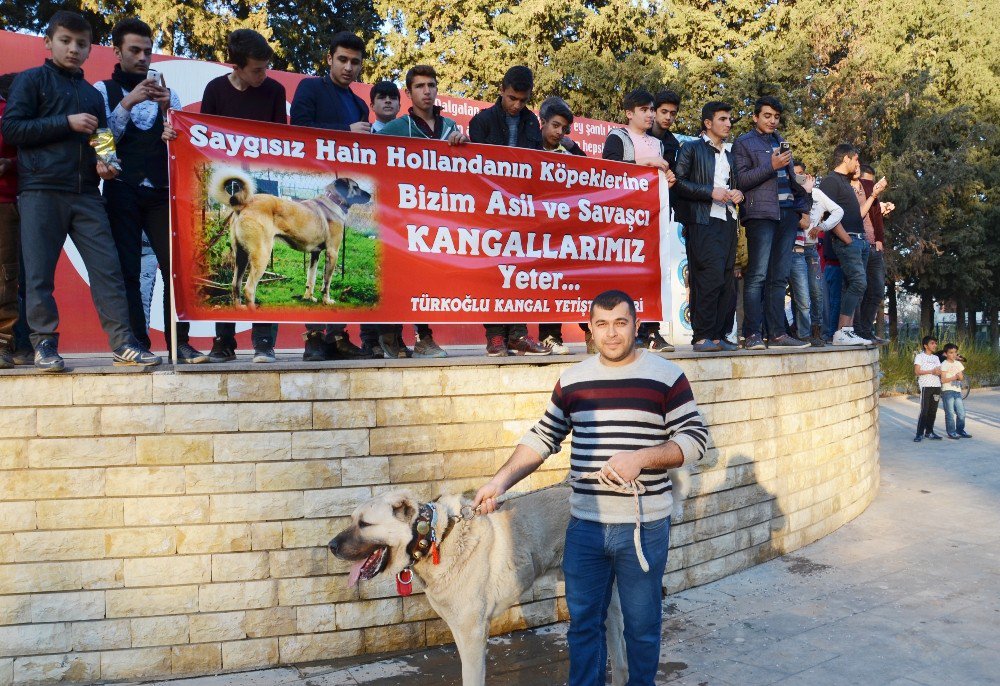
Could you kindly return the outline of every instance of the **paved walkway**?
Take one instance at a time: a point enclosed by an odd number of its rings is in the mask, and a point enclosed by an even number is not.
[[[975,391],[967,401],[971,440],[912,442],[918,408],[914,398],[883,399],[881,410],[882,480],[880,495],[864,514],[835,533],[795,553],[708,585],[670,596],[665,607],[664,643],[658,684],[696,684],[700,686],[798,685],[961,686],[1000,684],[1000,452],[1000,390]],[[459,661],[452,646],[383,659],[295,669],[287,668],[170,682],[171,686],[459,686]],[[491,640],[489,686],[550,686],[566,682],[565,624]],[[943,434],[943,411],[938,414],[938,430]]]

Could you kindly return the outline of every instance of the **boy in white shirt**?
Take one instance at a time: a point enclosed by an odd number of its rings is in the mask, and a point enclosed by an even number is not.
[[[950,439],[971,438],[972,436],[965,431],[965,412],[960,381],[964,380],[964,364],[958,360],[958,345],[949,342],[944,348],[945,359],[941,365],[941,397],[945,412],[947,434]]]
[[[924,437],[935,440],[942,438],[933,431],[941,390],[941,362],[936,354],[937,342],[932,336],[925,336],[922,340],[923,352],[917,354],[914,359],[914,372],[917,377],[920,394],[920,413],[914,442],[920,442]]]

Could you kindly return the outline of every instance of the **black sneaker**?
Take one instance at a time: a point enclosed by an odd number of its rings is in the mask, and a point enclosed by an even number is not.
[[[177,357],[177,364],[200,364],[209,362],[211,356],[197,350],[188,342],[178,344]]]
[[[922,441],[923,437],[921,434],[917,434],[914,438],[913,441],[918,443]]]
[[[744,348],[747,350],[764,350],[766,347],[763,340],[759,334],[752,334],[744,341]]]
[[[116,366],[154,366],[159,365],[162,361],[160,357],[152,353],[138,343],[130,343],[121,346],[117,349],[113,351],[113,364]]]
[[[973,436],[965,431],[966,430],[962,430],[957,432],[957,435],[961,438],[973,438]]]
[[[654,331],[644,338],[638,339],[637,337],[636,346],[655,352],[675,352],[675,347],[662,337],[658,331]]]
[[[25,348],[19,348],[14,351],[12,357],[14,364],[20,366],[28,366],[34,364],[34,356],[35,352],[30,346]]]
[[[45,339],[35,348],[34,361],[35,367],[41,371],[48,372],[61,372],[65,370],[65,364],[64,359],[57,353],[57,342],[53,339]]]
[[[327,349],[327,359],[334,360],[359,359],[370,359],[371,355],[352,343],[346,333],[331,335],[326,343]]]
[[[941,436],[933,432],[930,432],[925,434],[925,438],[933,440],[942,440]]]
[[[14,367],[15,365],[12,353],[4,346],[0,351],[0,369],[9,369]]]
[[[312,362],[327,361],[326,346],[324,339],[324,335],[322,331],[307,331],[304,335],[304,339],[305,343],[303,355],[303,361]]]
[[[235,340],[217,337],[213,341],[213,345],[209,355],[209,361],[213,363],[222,363],[236,360],[236,345]]]
[[[384,351],[378,342],[363,341],[362,343],[361,350],[363,354],[363,359],[383,359],[386,357]]]
[[[273,346],[273,341],[268,338],[262,338],[254,344],[254,354],[252,360],[255,363],[272,363],[276,362],[276,358]]]
[[[787,334],[774,338],[770,339],[768,343],[768,348],[775,348],[780,347],[801,349],[810,347],[810,343],[806,341],[802,341]]]
[[[401,357],[405,357],[403,350],[405,347],[401,338],[397,336],[395,332],[378,335],[378,346],[381,348],[386,359],[397,359]]]

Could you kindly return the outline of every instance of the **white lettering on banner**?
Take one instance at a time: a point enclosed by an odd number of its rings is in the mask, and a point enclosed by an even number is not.
[[[471,194],[457,193],[449,193],[448,188],[443,186],[439,191],[427,190],[423,184],[416,187],[411,184],[398,184],[400,209],[417,209],[431,211],[458,213],[474,213],[476,209],[475,198]]]
[[[377,164],[376,150],[361,147],[359,143],[355,142],[349,146],[340,144],[333,140],[325,139],[316,139],[316,159],[346,163],[373,165]]]
[[[553,289],[559,289],[563,287],[561,281],[565,275],[560,272],[551,272],[539,271],[535,269],[518,271],[516,265],[497,265],[503,277],[502,288],[507,289],[514,287],[521,290],[528,289],[548,290]]]
[[[634,226],[650,226],[650,210],[639,210],[611,205],[604,206],[593,203],[585,198],[580,198],[577,203],[579,211],[578,215],[579,221],[603,224],[611,224],[628,226],[631,231]]]
[[[529,194],[521,194],[517,197],[513,197],[509,196],[500,190],[495,190],[491,195],[485,214],[498,214],[502,216],[516,216],[535,217],[536,215],[533,196]]]
[[[389,145],[387,149],[388,158],[387,166],[395,168],[406,168],[416,170],[426,170],[486,176],[498,176],[508,178],[533,179],[533,166],[528,163],[489,159],[480,154],[467,158],[441,154],[434,150],[424,149],[417,152],[408,152],[407,148]]]
[[[224,151],[227,156],[232,157],[241,156],[246,158],[255,159],[261,156],[301,158],[305,158],[305,146],[303,142],[284,139],[259,137],[213,131],[208,126],[201,124],[194,124],[190,130],[190,141],[196,147],[206,147],[216,150]]]
[[[634,238],[613,238],[604,236],[566,235],[559,239],[548,233],[542,234],[510,231],[505,238],[501,231],[494,229],[485,230],[461,227],[455,229],[445,226],[437,227],[432,241],[428,243],[432,230],[428,225],[406,224],[408,248],[409,252],[433,253],[496,257],[501,256],[507,257],[629,263],[645,263],[645,240]],[[553,244],[559,241],[558,250]]]
[[[585,171],[570,168],[563,162],[555,162],[541,161],[540,166],[539,180],[551,182],[563,185],[568,189],[574,186],[613,189],[636,190],[647,191],[649,187],[649,179],[644,177],[640,178],[633,178],[627,171],[619,174],[609,173],[603,169],[599,171],[593,167]]]

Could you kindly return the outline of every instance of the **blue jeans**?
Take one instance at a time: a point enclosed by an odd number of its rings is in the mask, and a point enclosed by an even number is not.
[[[826,327],[824,333],[827,338],[831,338],[834,332],[839,328],[838,322],[843,284],[843,271],[839,265],[827,265],[824,269],[824,278],[827,290]]]
[[[965,421],[966,417],[963,398],[959,391],[942,391],[941,396],[945,414],[946,428],[948,435],[965,432]]]
[[[793,252],[791,258],[791,267],[789,276],[794,314],[794,319],[798,338],[805,339],[811,336],[811,299],[809,275],[809,269],[804,252]]]
[[[813,326],[821,326],[824,321],[826,312],[826,292],[824,278],[820,265],[819,255],[815,245],[809,245],[805,247],[804,254],[807,267],[810,297],[810,319]]]
[[[629,673],[628,686],[653,686],[659,662],[662,608],[662,580],[668,553],[670,518],[642,524],[641,540],[643,552],[650,566],[649,572],[642,572],[633,542],[634,524],[603,524],[571,517],[566,534],[563,568],[566,588],[566,600],[570,616],[568,639],[570,657],[569,686],[604,686],[608,658],[605,637],[605,622],[614,582],[617,578],[624,623],[624,635]]]
[[[867,285],[867,265],[870,247],[866,239],[862,236],[852,236],[851,244],[845,244],[835,237],[833,241],[834,249],[844,274],[844,288],[841,296],[840,309],[840,315],[853,317],[856,309],[864,295]]]
[[[761,335],[765,324],[770,336],[778,337],[784,334],[786,329],[784,302],[787,287],[799,217],[794,209],[782,209],[780,221],[757,219],[745,220],[748,245],[748,264],[744,277],[744,335],[748,337],[755,334]]]

